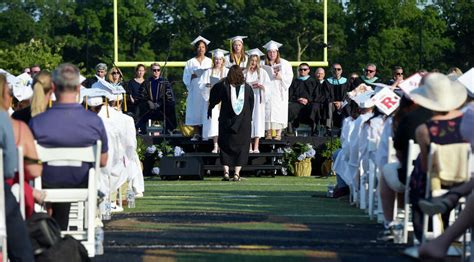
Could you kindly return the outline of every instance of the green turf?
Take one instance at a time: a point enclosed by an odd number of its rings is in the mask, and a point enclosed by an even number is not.
[[[367,216],[359,209],[349,206],[347,201],[325,198],[328,183],[335,183],[335,178],[323,179],[316,179],[312,177],[294,177],[280,176],[275,178],[267,177],[250,177],[240,182],[222,182],[218,177],[207,178],[203,181],[164,181],[157,179],[150,179],[146,181],[145,197],[136,201],[136,209],[126,209],[126,212],[214,212],[260,214],[270,214],[277,217],[283,217],[296,223],[313,222],[349,222],[353,223],[362,222],[367,223]],[[316,193],[317,197],[311,197]]]

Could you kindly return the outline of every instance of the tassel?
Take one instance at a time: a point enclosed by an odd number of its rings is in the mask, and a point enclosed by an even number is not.
[[[126,100],[127,96],[125,92],[123,95],[124,105],[124,112],[127,112],[127,98]]]
[[[107,118],[109,118],[109,114],[108,103],[108,98],[107,97],[105,98],[106,108]]]
[[[53,107],[52,106],[52,99],[50,97],[49,102],[49,108]]]
[[[116,105],[116,109],[119,110],[119,95],[117,95]]]

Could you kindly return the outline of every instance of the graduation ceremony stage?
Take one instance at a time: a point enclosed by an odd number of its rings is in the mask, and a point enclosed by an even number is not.
[[[191,141],[191,137],[185,137],[180,134],[176,135],[163,135],[143,135],[142,137],[146,145],[158,145],[165,141],[173,147],[178,146],[182,148],[185,153],[179,157],[170,157],[175,161],[170,164],[170,159],[163,158],[160,162],[160,175],[162,179],[169,178],[178,178],[178,176],[193,176],[197,179],[202,179],[205,175],[218,176],[222,175],[223,170],[218,153],[211,153],[213,147],[212,140],[204,141]],[[242,167],[242,172],[243,176],[270,176],[281,175],[283,153],[277,149],[293,145],[296,143],[310,143],[315,149],[317,153],[316,157],[312,161],[312,176],[321,176],[320,166],[324,160],[318,153],[324,144],[331,137],[309,136],[282,136],[282,141],[260,139],[260,153],[250,153],[248,164]],[[144,166],[144,175],[150,175],[150,164],[145,161]]]

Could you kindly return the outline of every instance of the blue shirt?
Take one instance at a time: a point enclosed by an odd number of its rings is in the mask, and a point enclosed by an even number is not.
[[[102,140],[102,145],[101,152],[105,154],[108,150],[107,135],[102,121],[95,113],[85,110],[80,104],[74,103],[72,104],[56,104],[48,110],[32,118],[29,124],[35,138],[39,144],[45,147],[87,147],[95,144],[97,140]],[[45,184],[52,187],[75,187],[87,183],[88,171],[91,165],[90,163],[83,163],[81,167],[70,167],[52,166],[44,165],[42,179]]]
[[[0,115],[0,147],[3,151],[3,166],[4,178],[12,178],[14,175],[14,171],[18,164],[16,147],[15,142],[11,121],[7,112],[1,110]]]

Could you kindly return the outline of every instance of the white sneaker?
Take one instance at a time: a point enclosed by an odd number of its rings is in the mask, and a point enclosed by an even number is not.
[[[202,137],[200,135],[196,134],[191,138],[191,141],[200,141],[198,140]]]
[[[114,203],[111,205],[111,212],[114,213],[123,212],[124,210],[123,208],[119,206]]]

